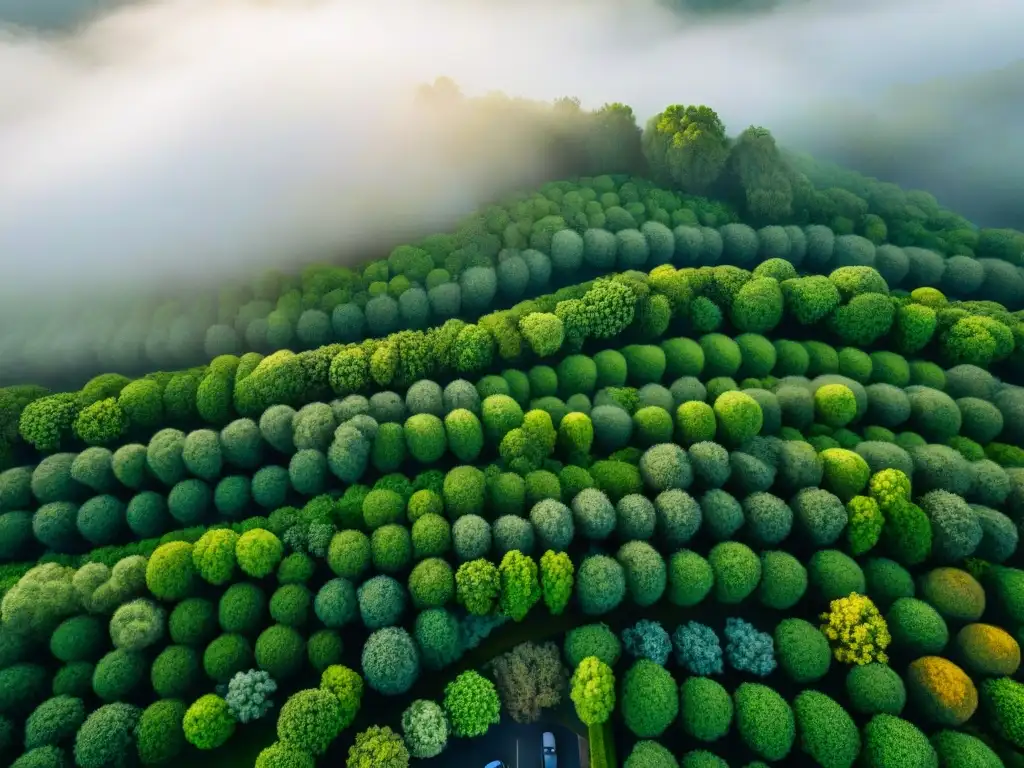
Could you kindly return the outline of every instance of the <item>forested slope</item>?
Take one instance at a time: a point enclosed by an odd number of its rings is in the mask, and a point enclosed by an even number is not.
[[[314,265],[295,275],[275,273],[136,317],[137,337],[83,329],[95,359],[168,369],[135,377],[106,372],[68,393],[23,384],[2,390],[6,469],[0,473],[0,752],[18,768],[179,764],[205,759],[260,768],[404,768],[510,720],[534,723],[569,705],[591,738],[592,767],[714,768],[778,763],[850,768],[1018,765],[1024,757],[1024,686],[1018,681],[1024,586],[1018,547],[1024,511],[1024,234],[977,228],[930,197],[779,151],[768,131],[754,127],[731,139],[710,107],[671,105],[640,130],[629,107],[616,104],[589,114],[570,99],[548,107],[494,97],[461,103],[468,116],[500,113],[533,122],[564,179],[509,196],[465,218],[453,231],[429,236],[359,265]],[[444,81],[421,95],[446,101],[463,98]]]
[[[6,362],[4,375],[13,383],[35,382],[63,389],[107,369],[138,376],[148,370],[203,363],[219,351],[265,351],[283,346],[260,330],[282,296],[299,287],[298,276],[270,273],[240,284],[192,294],[189,298],[127,295],[99,306],[43,303],[9,325],[2,346]],[[663,166],[653,176],[656,182],[686,196],[701,194],[723,203],[706,222],[719,224],[742,217],[749,225],[822,223],[838,233],[867,235],[874,243],[928,248],[942,254],[1013,260],[1019,258],[1020,236],[1005,230],[977,230],[968,221],[943,208],[927,192],[908,192],[806,157],[779,153],[767,130],[749,130],[730,141],[719,122],[711,116],[711,141],[688,144],[691,155],[711,157],[711,181],[684,177],[681,166],[673,178]],[[638,129],[630,109],[615,104],[593,113],[582,112],[572,99],[551,106],[498,96],[463,100],[450,82],[443,81],[428,92],[439,109],[461,108],[467,139],[484,125],[499,130],[503,121],[528,128],[550,172],[557,177],[622,172],[651,177],[650,154],[641,152]],[[664,129],[671,134],[679,116],[670,115]],[[320,307],[330,311],[339,294],[334,294]],[[362,300],[366,286],[357,286],[350,293]],[[969,284],[961,289],[960,298],[972,298]],[[456,134],[452,141],[453,150],[466,144]],[[1015,277],[1006,284],[1011,294],[1017,282]]]

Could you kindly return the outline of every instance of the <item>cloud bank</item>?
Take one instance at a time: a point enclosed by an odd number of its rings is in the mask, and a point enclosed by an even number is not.
[[[962,77],[947,77],[911,87],[894,88],[873,104],[837,103],[824,112],[816,130],[805,136],[806,148],[872,175],[883,176],[904,186],[937,191],[945,205],[983,226],[1024,228],[1024,208],[1019,204],[1024,195],[1024,136],[1019,129],[1024,122],[1024,58],[1006,67]]]
[[[449,0],[167,0],[119,7],[85,26],[56,37],[16,29],[0,32],[0,257],[6,279],[0,282],[0,320],[17,329],[50,308],[178,286],[188,289],[311,258],[360,259],[377,240],[398,242],[443,227],[509,185],[545,178],[528,139],[498,142],[482,131],[452,155],[448,116],[425,117],[411,98],[417,84],[448,75],[470,96],[498,90],[539,100],[574,94],[590,109],[609,101],[629,102],[643,120],[669,103],[706,103],[716,108],[733,134],[758,123],[800,147],[830,147],[825,137],[835,130],[819,106],[834,103],[876,117],[873,105],[890,86],[989,70],[1018,56],[1024,4],[977,0],[967,12],[959,0],[872,0],[858,4],[812,0],[765,13],[714,19],[687,19],[645,2],[617,0],[529,0],[513,3]],[[953,165],[973,168],[992,148],[983,141],[960,141],[946,150]],[[955,104],[943,116],[955,122]],[[884,134],[887,123],[868,123]]]

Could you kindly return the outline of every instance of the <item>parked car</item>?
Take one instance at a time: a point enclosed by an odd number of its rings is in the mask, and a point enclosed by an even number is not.
[[[557,768],[557,758],[554,734],[550,732],[544,732],[542,737],[543,745],[543,768]]]

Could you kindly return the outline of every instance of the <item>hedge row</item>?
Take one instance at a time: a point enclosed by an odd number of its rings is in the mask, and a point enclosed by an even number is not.
[[[797,172],[804,175],[816,190],[815,201],[827,210],[817,223],[830,223],[826,216],[838,216],[831,224],[836,231],[849,231],[853,225],[865,236],[877,236],[878,218],[885,222],[888,239],[898,245],[933,249],[949,256],[960,255],[1002,259],[1019,266],[1022,262],[1021,254],[1024,250],[1024,234],[1011,229],[980,229],[952,211],[942,208],[932,194],[922,190],[903,190],[897,185],[879,180],[833,164],[819,161],[809,155],[792,153],[784,149],[780,152]],[[758,136],[760,128],[750,132]]]
[[[453,320],[427,331],[407,331],[347,346],[331,345],[297,355],[284,350],[265,358],[251,352],[244,362],[232,355],[221,356],[205,371],[169,374],[134,382],[110,373],[93,380],[81,393],[46,396],[27,405],[19,418],[19,436],[42,452],[57,450],[72,437],[89,445],[113,445],[125,438],[188,419],[223,425],[237,415],[257,417],[270,405],[300,405],[333,392],[340,396],[391,386],[404,387],[421,378],[447,379],[483,372],[495,365],[520,364],[524,359],[571,353],[588,339],[608,340],[626,332],[648,340],[662,336],[675,320],[704,331],[720,327],[723,311],[729,314],[735,327],[746,334],[771,331],[787,316],[799,327],[830,318],[829,325],[844,343],[861,347],[885,338],[892,347],[916,354],[932,344],[940,357],[952,363],[990,364],[1014,354],[1016,317],[984,305],[947,306],[944,296],[930,288],[904,299],[893,299],[878,272],[868,267],[843,267],[828,277],[799,278],[788,261],[770,260],[760,266],[761,275],[732,267],[676,270],[666,264],[650,274],[628,273],[577,286],[485,316],[475,325]]]
[[[371,536],[352,529],[331,536],[323,552],[307,554],[324,558],[334,575],[350,578],[364,573],[371,563],[382,574],[404,573],[415,562],[448,555],[450,547],[459,563],[491,555],[501,557],[514,549],[531,554],[536,546],[569,547],[577,528],[588,539],[603,540],[615,533],[621,542],[653,539],[669,548],[684,546],[703,528],[713,540],[726,540],[739,532],[755,546],[777,546],[787,539],[794,527],[803,539],[817,546],[830,546],[839,540],[847,527],[869,529],[868,546],[854,548],[854,554],[862,554],[880,541],[888,554],[912,566],[926,559],[933,541],[938,562],[956,561],[981,550],[996,563],[1014,554],[997,522],[1013,531],[1013,525],[990,510],[969,507],[950,493],[932,492],[921,499],[922,509],[895,503],[884,478],[899,478],[899,473],[883,472],[871,483],[875,504],[873,516],[866,496],[850,502],[845,508],[838,498],[818,488],[807,488],[796,495],[791,505],[765,492],[753,493],[741,502],[720,491],[706,493],[699,503],[680,489],[665,490],[651,502],[638,493],[623,495],[614,505],[608,496],[595,489],[584,490],[567,506],[551,498],[535,503],[527,521],[509,514],[490,524],[469,509],[451,525],[436,512],[421,514],[410,531],[390,518],[378,519],[378,502],[384,502],[393,491],[377,490],[376,496],[364,495],[364,513]],[[269,543],[273,562],[241,567],[264,574],[273,571],[284,552],[278,538],[268,531],[250,531],[241,537],[223,528],[202,536],[194,547],[182,541],[162,546],[154,557],[160,562],[172,552],[207,552],[214,541],[228,544],[228,554],[219,554],[215,571],[204,572],[193,554],[202,575],[221,583],[234,571],[235,559],[230,546],[245,548],[241,542],[259,539]],[[846,555],[819,552],[811,559],[827,571],[857,569]],[[612,590],[594,596],[594,611],[601,612],[623,597]],[[309,556],[301,550],[287,568],[312,576]],[[759,568],[741,579],[743,595],[756,588]],[[895,513],[902,507],[916,511],[926,528]],[[819,588],[826,597],[843,596],[845,588]],[[84,570],[103,575],[111,570],[96,563]],[[181,572],[180,556],[174,555],[175,579],[187,577]],[[151,580],[150,589],[166,597],[165,591]],[[841,583],[863,585],[863,575]],[[879,507],[887,508],[887,517],[880,516]],[[924,550],[916,539],[927,539]],[[907,557],[908,546],[918,555]]]
[[[714,334],[697,343],[680,338],[657,347],[636,345],[624,349],[625,356],[608,350],[591,359],[581,356],[568,357],[559,367],[562,377],[549,367],[538,366],[526,373],[508,369],[502,377],[486,376],[476,386],[459,379],[444,388],[426,379],[414,384],[403,399],[390,391],[368,399],[355,395],[329,403],[312,403],[297,411],[284,406],[270,408],[259,421],[236,420],[218,433],[205,429],[186,434],[174,429],[162,430],[148,448],[134,443],[115,452],[95,446],[79,454],[58,454],[45,460],[34,470],[26,466],[0,474],[0,510],[31,503],[31,475],[52,467],[77,466],[77,473],[92,489],[159,487],[187,475],[212,482],[231,472],[258,473],[261,462],[271,462],[261,472],[285,481],[286,463],[298,464],[290,474],[295,490],[318,487],[322,482],[301,480],[300,471],[306,464],[324,465],[311,457],[328,452],[333,432],[343,423],[377,425],[374,439],[397,441],[402,422],[416,435],[429,423],[457,421],[453,411],[462,409],[480,415],[482,401],[495,396],[516,401],[511,408],[544,410],[557,428],[568,412],[588,413],[602,405],[620,405],[632,410],[653,404],[672,410],[688,399],[707,399],[741,386],[766,401],[770,408],[767,431],[777,431],[780,424],[806,430],[814,417],[836,423],[843,413],[816,414],[813,403],[793,396],[793,386],[804,387],[808,380],[797,376],[736,379],[728,375],[717,375],[702,384],[692,376],[679,377],[667,388],[657,383],[671,360],[675,372],[700,369],[685,362],[708,351],[732,365],[718,365],[711,373],[742,374],[744,367],[754,368],[758,353],[775,348],[740,336],[741,345]],[[868,386],[841,374],[823,374],[812,381],[813,390],[830,383],[849,387],[856,394],[857,408],[850,421],[866,420],[890,430],[910,425],[933,439],[946,440],[958,435],[983,445],[998,439],[1019,440],[1016,424],[1022,400],[1020,388],[999,385],[990,375],[971,365],[950,369],[949,395],[917,383],[906,390],[880,380],[907,382],[896,363],[877,369],[876,383]],[[466,424],[472,436],[450,443],[457,457],[484,448],[477,424]],[[375,456],[384,466],[422,454],[423,444],[408,438],[402,455]],[[596,384],[625,382],[655,380],[640,387],[602,386],[592,398],[579,390],[591,392]],[[259,482],[257,496],[275,498],[274,483]],[[936,376],[917,379],[944,385],[946,375],[936,368]],[[171,452],[171,467],[160,466],[159,454]],[[765,389],[786,395],[780,400],[765,396]],[[577,390],[563,400],[552,394]],[[849,366],[837,366],[840,371],[858,373]],[[381,435],[381,424],[394,424]],[[786,341],[777,346],[789,354]]]
[[[680,510],[669,515],[692,534],[701,524],[695,501],[681,490],[703,489],[704,527],[715,539],[731,536],[743,525],[743,511],[763,508],[767,518],[745,530],[763,529],[785,537],[795,514],[769,490],[789,495],[820,484],[848,499],[864,491],[870,472],[896,468],[913,477],[918,494],[941,500],[946,492],[962,493],[971,501],[985,531],[984,557],[998,563],[1011,557],[1016,547],[1016,530],[1011,519],[992,509],[1009,500],[1008,511],[1019,520],[1023,510],[1020,470],[1005,472],[988,460],[969,461],[954,449],[940,445],[909,445],[910,450],[876,440],[852,444],[852,450],[835,445],[816,450],[814,444],[833,439],[820,436],[807,442],[753,437],[731,452],[722,445],[704,440],[692,440],[687,451],[671,444],[658,444],[646,451],[630,447],[588,467],[551,464],[521,476],[493,464],[484,471],[465,465],[446,474],[431,469],[412,479],[394,473],[382,476],[372,487],[353,485],[338,499],[329,495],[314,498],[301,509],[281,507],[266,517],[252,518],[231,526],[238,534],[255,527],[266,527],[295,549],[323,553],[335,529],[356,528],[371,531],[386,523],[415,522],[428,512],[455,520],[469,515],[481,531],[471,527],[468,520],[455,527],[456,550],[460,550],[459,530],[492,539],[490,527],[482,518],[501,519],[502,538],[513,533],[516,523],[534,505],[546,499],[570,503],[583,488],[596,488],[609,495],[613,503],[633,494],[666,492]],[[108,546],[88,557],[111,564],[122,556],[151,553],[156,546],[169,540],[195,541],[206,529],[196,527],[124,547]],[[7,544],[21,552],[31,539],[31,528],[15,525],[24,515],[4,518]],[[822,490],[818,502],[837,511],[833,542],[838,539],[847,515],[839,498]],[[130,520],[132,530],[153,532],[160,520],[139,515]],[[914,561],[922,556],[919,541],[910,535],[907,553],[899,556]],[[904,521],[905,525],[920,524],[921,512]],[[737,502],[722,486],[751,501]],[[851,535],[849,542],[855,554],[863,551]],[[529,545],[518,539],[515,547],[533,547]],[[775,520],[781,511],[789,522]],[[416,525],[411,539],[416,550]]]
[[[220,355],[208,367],[177,373],[160,374],[134,382],[118,374],[104,374],[92,380],[79,392],[42,397],[20,421],[20,432],[26,443],[43,452],[55,450],[79,433],[85,443],[103,437],[99,432],[114,430],[104,438],[108,443],[126,429],[149,434],[167,424],[204,422],[223,425],[236,415],[258,416],[272,404],[297,405],[327,397],[333,392],[332,377],[338,388],[345,389],[343,372],[330,373],[334,358],[347,347],[331,345],[295,355],[285,350],[265,358],[256,352],[244,355],[244,361],[233,355]],[[454,320],[426,331],[407,331],[382,340],[368,340],[359,347],[368,364],[379,346],[382,350],[373,372],[381,385],[407,386],[417,379],[449,368],[473,375],[489,367],[495,355],[495,337],[508,332],[516,348],[503,347],[501,359],[518,358],[525,342],[517,329],[518,320],[496,312],[474,325]],[[625,330],[634,319],[645,277],[631,281],[613,281],[612,285],[590,294],[590,305],[608,317],[608,337]],[[587,295],[588,283],[542,299],[552,309],[561,298],[580,298]],[[82,410],[93,408],[92,415],[80,418]]]
[[[86,325],[59,315],[38,326],[32,339],[3,338],[5,358],[37,360],[47,352],[48,337],[60,337],[64,364],[135,369],[144,360],[159,368],[192,364],[200,354],[209,359],[221,354],[266,353],[285,348],[312,348],[334,341],[352,341],[352,333],[365,325],[372,335],[386,335],[397,323],[412,330],[454,316],[472,316],[497,295],[511,302],[547,286],[552,275],[570,275],[582,267],[601,272],[669,261],[692,266],[725,263],[745,267],[769,258],[784,258],[813,273],[851,264],[877,266],[893,288],[939,287],[958,297],[993,300],[1018,309],[1024,301],[1024,281],[1018,268],[998,258],[973,258],[968,242],[958,243],[959,253],[948,258],[925,248],[883,244],[886,228],[864,231],[873,241],[837,223],[837,232],[822,226],[766,226],[756,231],[741,223],[728,223],[724,208],[718,222],[698,200],[684,200],[641,179],[602,177],[550,184],[532,195],[482,210],[452,235],[436,234],[415,244],[399,246],[387,257],[354,269],[315,264],[294,277],[272,271],[259,276],[251,285],[238,285],[188,301],[126,307],[126,317],[107,316]],[[482,282],[465,272],[479,267],[493,272]],[[70,325],[76,325],[81,345],[66,344]],[[606,236],[601,231],[618,236],[609,256]],[[961,236],[978,241],[978,234],[965,227]],[[643,233],[647,249],[641,248],[635,233]],[[106,347],[95,340],[114,337]],[[372,307],[375,298],[391,299]],[[584,237],[587,248],[572,235]]]
[[[540,151],[551,158],[550,166],[567,175],[599,172],[606,167],[633,168],[633,161],[641,158],[634,134],[629,150],[618,139],[637,133],[632,110],[615,105],[592,112],[578,111],[573,115],[571,127],[566,124],[564,115],[550,104],[525,106],[506,97],[498,97],[499,106],[495,110],[495,98],[491,96],[481,99],[466,99],[461,106],[478,114],[490,125],[495,136],[509,129],[508,110],[516,112],[515,126],[528,125]],[[463,262],[478,251],[476,240],[488,232],[481,216],[475,216],[462,223],[454,236],[441,235],[428,238],[418,244],[443,261],[448,254],[457,251]],[[171,343],[194,335],[197,348],[201,348],[205,326],[197,328],[180,317],[192,311],[198,314],[213,302],[206,300],[181,309],[166,305],[159,307],[160,321],[167,320],[168,331],[177,331],[177,338],[155,337],[152,351],[161,352]],[[148,297],[148,301],[128,318],[113,316],[116,323],[115,328],[93,326],[93,333],[85,338],[91,348],[95,348],[97,340],[116,330],[125,330],[138,323],[146,323],[152,313],[146,304],[159,302],[158,297]],[[256,279],[253,289],[256,299],[276,300],[282,287],[280,276],[272,273]],[[222,293],[210,292],[225,310],[219,320],[226,323],[248,296],[240,296],[231,286]],[[71,324],[81,326],[83,320],[95,314],[95,306],[80,306]],[[45,312],[28,314],[28,325],[45,323]],[[566,142],[573,143],[584,137],[588,146],[581,150],[578,144],[571,152],[563,152]],[[606,139],[595,144],[591,141],[598,135],[606,135]],[[265,315],[274,305],[257,313]],[[123,351],[125,344],[114,346]],[[322,294],[326,286],[317,286]],[[474,117],[468,122],[478,124]]]
[[[956,401],[938,390],[918,386],[908,395],[890,384],[864,387],[845,377],[826,376],[813,380],[789,378],[774,393],[761,389],[724,392],[707,406],[708,389],[694,378],[679,378],[671,390],[651,383],[638,391],[607,389],[599,391],[593,408],[564,414],[564,408],[534,409],[525,413],[508,395],[490,395],[481,400],[467,383],[465,397],[443,419],[425,410],[409,418],[403,426],[359,414],[338,426],[330,405],[306,406],[317,429],[301,432],[306,439],[319,438],[319,449],[307,446],[293,454],[289,468],[273,464],[261,467],[263,440],[254,422],[237,422],[221,432],[161,433],[139,459],[171,489],[167,495],[144,489],[125,502],[118,498],[118,478],[131,480],[139,492],[144,468],[128,478],[122,453],[93,448],[76,457],[59,455],[45,459],[34,471],[12,469],[0,475],[0,497],[16,508],[0,515],[7,559],[19,557],[33,538],[56,552],[74,551],[84,543],[100,546],[115,543],[128,532],[143,539],[161,535],[174,520],[185,527],[207,521],[213,508],[223,518],[237,519],[255,502],[268,511],[285,505],[292,495],[313,496],[328,489],[328,473],[345,482],[359,482],[370,466],[384,474],[401,469],[408,461],[429,464],[449,454],[461,462],[473,462],[487,446],[501,457],[503,468],[520,475],[526,496],[559,495],[559,477],[541,468],[556,456],[575,465],[568,472],[580,476],[575,484],[596,482],[586,471],[591,450],[603,457],[634,445],[634,451],[673,440],[689,446],[714,440],[741,449],[739,456],[701,457],[704,472],[744,491],[767,490],[775,480],[780,448],[743,447],[761,432],[801,441],[808,429],[810,442],[826,459],[825,485],[848,497],[864,486],[868,469],[896,468],[912,475],[921,491],[945,489],[992,507],[1012,497],[1020,506],[1021,470],[1005,470],[985,456],[980,445],[958,433],[995,435],[1003,428],[999,409],[976,397]],[[663,444],[660,458],[642,465],[650,483],[665,485],[670,474],[694,474],[682,450]],[[409,392],[413,401],[443,413],[445,400],[439,385],[421,381]],[[225,455],[255,471],[255,475],[230,474],[215,483]],[[865,430],[866,442],[845,427],[861,410],[875,424]],[[918,433],[892,433],[903,417],[931,439],[950,441],[948,445],[927,445]],[[856,449],[858,462],[840,473],[841,461],[852,461],[846,448]],[[104,492],[79,506],[75,502],[87,491]],[[16,507],[28,507],[33,492],[40,505],[34,514]]]
[[[991,507],[1010,499],[1012,511],[1019,512],[1022,480],[1020,469],[1005,470],[984,455],[981,445],[957,433],[994,435],[1003,423],[998,409],[975,397],[955,401],[939,391],[917,386],[909,394],[889,385],[862,386],[844,377],[826,376],[812,381],[792,378],[780,381],[775,393],[757,389],[719,394],[713,408],[704,402],[708,389],[694,378],[681,378],[669,389],[653,384],[638,390],[599,390],[594,408],[563,415],[564,407],[523,411],[505,394],[463,403],[481,412],[483,422],[469,409],[452,409],[444,419],[426,412],[408,419],[405,430],[395,422],[378,425],[370,416],[358,414],[336,429],[329,405],[321,405],[324,442],[336,433],[327,452],[307,448],[294,453],[289,470],[277,465],[264,466],[253,475],[231,474],[212,485],[223,454],[250,457],[253,468],[261,459],[259,429],[251,422],[232,431],[252,438],[243,450],[211,432],[172,435],[175,441],[157,440],[147,453],[151,475],[175,481],[167,495],[144,489],[125,502],[117,498],[118,454],[93,448],[77,457],[51,456],[32,472],[12,469],[0,476],[0,499],[15,500],[6,508],[29,505],[33,488],[41,505],[34,514],[16,509],[0,515],[8,559],[18,557],[33,537],[56,551],[73,551],[83,543],[112,544],[128,531],[141,538],[159,536],[174,520],[186,527],[208,519],[213,508],[224,518],[237,519],[255,501],[268,511],[285,505],[292,492],[308,497],[328,489],[328,472],[351,483],[360,480],[370,466],[386,475],[402,468],[409,453],[422,460],[424,426],[436,426],[436,450],[449,452],[457,461],[474,461],[486,445],[497,448],[505,470],[521,475],[522,492],[501,491],[508,499],[558,495],[560,483],[574,489],[595,481],[581,457],[614,455],[632,445],[638,459],[641,449],[673,439],[688,446],[713,440],[741,449],[739,456],[702,457],[698,464],[709,477],[731,478],[731,486],[745,492],[769,489],[778,471],[779,447],[743,446],[759,433],[778,434],[792,441],[807,439],[827,460],[826,485],[846,496],[851,480],[831,470],[852,448],[860,457],[851,472],[896,468],[913,476],[920,491],[949,490]],[[873,423],[861,436],[842,425],[860,411]],[[926,436],[949,443],[930,445],[916,432],[893,433],[902,417]],[[677,472],[670,455],[680,451],[664,445],[661,474]],[[540,472],[555,456],[570,463],[570,468]],[[86,490],[105,492],[79,506],[75,503]],[[442,389],[435,384],[432,401],[443,411]],[[311,472],[297,473],[306,458],[316,459]],[[338,440],[352,432],[342,451]],[[176,479],[190,470],[199,477]],[[353,457],[364,461],[352,470]],[[606,483],[602,466],[598,485]],[[799,449],[783,444],[784,453]]]
[[[844,427],[836,431],[820,424],[812,425],[810,443],[819,451],[835,448],[853,449],[876,471],[889,466],[916,473],[915,484],[924,490],[943,489],[967,494],[973,501],[996,506],[1006,488],[1005,479],[992,465],[978,461],[980,452],[967,451],[969,441],[954,442],[963,458],[942,445],[923,447],[923,439],[914,432],[895,435],[881,427],[865,427],[862,444],[861,436]],[[818,483],[824,472],[820,458],[805,471],[801,468],[812,455],[795,443],[766,451],[754,442],[732,457],[725,448],[710,443],[689,451],[689,462],[694,469],[697,488],[726,482],[742,494],[770,489],[772,482],[791,492],[802,483]],[[521,476],[503,472],[497,465],[484,471],[489,480],[479,505],[464,511],[496,517],[505,514],[524,515],[528,504],[544,498],[560,498],[568,504],[579,490],[599,481],[603,488],[612,489],[611,479],[637,472],[616,462],[603,462],[594,473],[574,464],[563,467],[548,460],[543,470]],[[256,517],[229,524],[236,533],[263,526],[303,547],[309,524],[323,518],[343,526],[360,524],[362,503],[369,488],[353,485],[336,503],[329,496],[311,499],[301,514],[292,507],[279,508],[268,517]],[[94,561],[112,565],[123,557],[137,554],[148,555],[160,544],[174,540],[195,541],[207,528],[193,527],[122,546],[104,546],[84,556],[45,557],[72,566]],[[373,488],[397,491],[407,500],[416,491],[432,491],[418,494],[416,504],[423,507],[425,497],[440,510],[446,506],[444,472],[428,469],[412,480],[394,473],[382,476]],[[9,553],[23,552],[32,535],[25,513],[9,513],[2,518]],[[128,525],[138,536],[162,533],[160,517],[133,515]],[[1019,517],[1022,509],[1019,472],[1010,470],[1009,512]],[[634,447],[615,452],[611,458],[638,464],[642,453]],[[13,584],[32,564],[5,567],[5,585]],[[801,436],[786,426],[780,431],[793,440]],[[643,486],[638,472],[633,487],[639,491]],[[1006,539],[1007,551],[1013,552],[1013,541]],[[409,518],[415,518],[414,505],[409,506]],[[141,498],[153,500],[152,493]]]
[[[929,672],[932,663],[912,665],[906,672],[907,688],[924,687],[938,679],[972,675],[978,679],[1013,675],[1020,666],[1020,644],[1008,631],[982,621],[988,604],[988,619],[1005,618],[991,608],[999,593],[994,589],[987,595],[983,585],[966,571],[944,565],[921,574],[916,588],[910,573],[877,557],[866,560],[858,578],[853,568],[838,579],[839,571],[821,567],[827,557],[811,561],[802,583],[810,582],[812,605],[830,606],[817,623],[793,616],[775,620],[765,632],[741,618],[729,617],[716,628],[695,620],[679,624],[671,634],[658,620],[643,619],[622,629],[619,641],[603,622],[572,630],[565,641],[565,654],[574,667],[587,655],[595,655],[612,667],[619,658],[646,659],[664,667],[679,669],[681,675],[721,676],[727,669],[765,679],[780,670],[791,682],[802,687],[821,682],[836,662],[857,668],[873,664],[876,671],[853,673],[849,685],[851,699],[860,703],[870,692],[871,682],[890,677],[900,680],[897,672],[880,673],[876,667],[888,664],[890,653],[906,659],[934,658],[944,653],[961,665],[945,673],[949,658],[934,663],[939,669]],[[772,598],[779,595],[778,582],[763,582],[756,593],[763,606],[789,612],[802,600],[803,593],[795,588],[783,603]],[[901,714],[907,699],[901,681],[878,686],[886,690],[887,706],[857,707],[861,712]],[[949,701],[945,715],[934,712],[944,708],[934,701],[923,719],[947,720],[946,725],[960,725],[972,715],[952,714],[963,702]],[[668,588],[670,602],[690,608],[692,601],[679,599],[680,583],[674,580]],[[761,553],[762,568],[781,556],[781,552]],[[718,580],[724,573],[716,567],[716,552],[712,549],[710,568]],[[912,695],[912,709],[929,709],[918,698]]]
[[[921,362],[910,363],[897,354],[881,351],[867,354],[852,346],[837,350],[820,342],[768,341],[764,336],[747,332],[732,340],[717,333],[703,336],[697,342],[684,338],[662,341],[661,352],[645,352],[642,344],[625,347],[626,360],[606,349],[592,356],[570,355],[559,362],[556,371],[543,363],[530,369],[505,369],[503,383],[495,376],[485,376],[478,387],[478,394],[508,391],[523,407],[532,399],[570,393],[591,394],[595,387],[656,382],[665,376],[702,375],[728,383],[732,375],[746,379],[805,374],[842,373],[861,382],[886,383],[904,386],[913,381],[943,388],[946,376],[934,366]],[[174,411],[165,409],[167,393],[178,392],[171,381],[162,397],[157,381],[139,381],[124,388],[115,400],[104,396],[126,383],[119,379],[92,382],[95,403],[82,412],[63,395],[44,398],[30,404],[21,415],[21,433],[38,447],[51,451],[67,444],[67,432],[72,429],[104,439],[91,441],[116,447],[127,439],[151,433],[162,423],[182,420],[165,417]],[[213,386],[212,403],[220,397],[238,401],[242,389],[265,376],[278,376],[276,390],[288,382],[302,381],[302,356],[251,361],[245,366],[230,358],[222,358],[226,369],[215,368],[202,380]],[[976,366],[965,364],[954,367],[956,380],[950,388],[958,397],[977,394],[993,399],[1002,384]],[[370,412],[381,421],[401,420],[406,413],[417,413],[418,403],[382,388],[372,398]],[[277,443],[289,450],[294,439],[288,433],[296,407],[281,403],[268,415],[265,409],[254,409],[251,417],[274,422],[278,430]],[[371,363],[361,374],[359,366],[342,374],[332,365],[334,383],[347,382],[341,391],[364,388],[352,378],[371,375],[375,367]],[[225,425],[234,408],[222,402],[221,417],[207,419],[207,423]],[[229,370],[234,370],[234,397],[226,390],[218,390]],[[293,400],[294,404],[308,403],[312,390]],[[135,432],[126,425],[144,423],[152,428]],[[198,384],[195,403],[203,402],[204,384]],[[284,399],[279,391],[266,397],[267,402]],[[467,389],[465,381],[453,385],[456,394]],[[402,352],[412,354],[408,346],[399,347],[398,362]],[[144,414],[129,418],[125,414]]]
[[[474,266],[500,267],[505,252],[539,253],[552,257],[557,270],[566,248],[552,237],[563,228],[584,235],[587,229],[641,229],[649,225],[700,227],[703,223],[721,226],[731,217],[724,209],[715,217],[704,203],[652,188],[648,182],[618,176],[550,184],[530,197],[487,208],[469,219],[454,235],[434,235],[414,245],[399,246],[388,257],[354,269],[315,264],[294,277],[271,271],[260,276],[250,285],[239,285],[186,302],[170,301],[153,308],[146,305],[126,307],[124,318],[111,317],[80,327],[82,361],[117,369],[138,364],[141,357],[160,367],[191,363],[194,355],[270,351],[295,345],[310,346],[331,333],[331,312],[346,302],[362,308],[375,295],[390,295],[397,300],[411,286],[428,289],[458,281],[463,271]],[[879,245],[882,255],[870,250],[870,259],[894,261],[913,288],[925,277],[959,295],[1002,300],[1007,296],[1024,295],[1017,273],[994,259],[973,260],[965,243],[960,244],[962,254],[936,262],[934,252],[912,247],[907,251],[891,245]],[[835,251],[804,248],[807,232],[798,227],[771,226],[739,237],[718,230],[723,245],[717,252],[730,263],[741,265],[774,256],[806,261],[806,267],[820,269],[841,262]],[[51,317],[28,343],[12,337],[5,352],[36,357],[45,353],[48,335],[68,332],[68,318]],[[842,238],[869,259],[862,239],[840,224],[833,237]],[[116,342],[96,350],[95,339],[114,336]],[[867,232],[879,244],[886,234],[875,231]],[[515,287],[518,283],[511,274],[504,283]],[[978,235],[965,228],[964,234],[977,240]],[[408,304],[423,303],[420,296]],[[604,261],[593,266],[606,269]]]

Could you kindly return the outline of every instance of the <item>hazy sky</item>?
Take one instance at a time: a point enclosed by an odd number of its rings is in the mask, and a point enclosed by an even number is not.
[[[183,279],[213,283],[232,271],[247,273],[327,250],[359,256],[361,243],[383,236],[427,231],[489,196],[510,173],[533,174],[527,145],[494,146],[490,164],[455,164],[437,148],[447,129],[443,121],[431,123],[412,110],[408,95],[414,85],[446,74],[471,95],[495,89],[539,99],[575,94],[590,108],[611,100],[632,104],[643,118],[670,103],[707,103],[718,110],[733,135],[752,123],[768,126],[780,136],[812,142],[822,126],[811,106],[825,101],[858,106],[893,84],[997,67],[1019,55],[1024,3],[984,0],[881,0],[856,3],[812,1],[766,15],[689,23],[643,2],[604,0],[310,0],[167,0],[124,8],[66,38],[0,32],[0,255],[8,278],[0,282],[0,318],[47,299],[105,288],[126,292]]]

